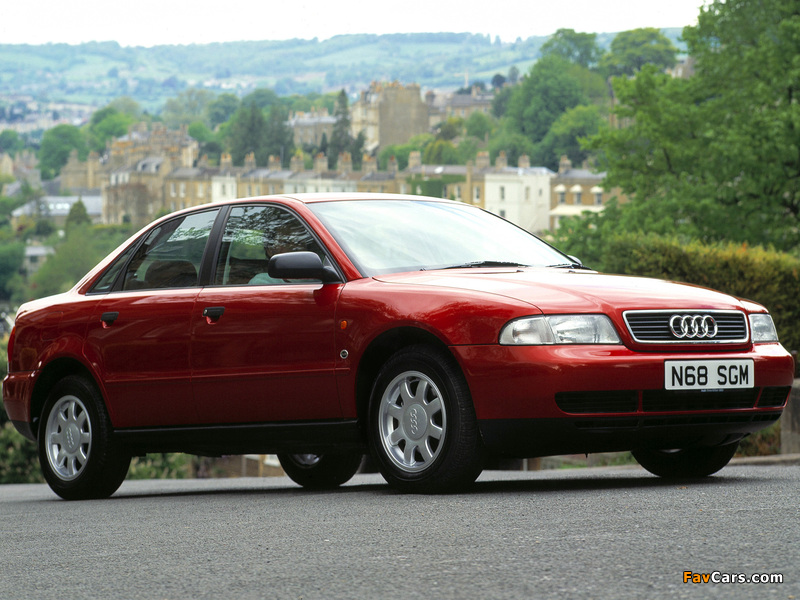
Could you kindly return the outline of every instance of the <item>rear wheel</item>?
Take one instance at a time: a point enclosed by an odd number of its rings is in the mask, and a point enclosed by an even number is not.
[[[345,483],[353,477],[360,467],[363,457],[361,453],[338,453],[321,455],[311,454],[279,454],[278,458],[286,474],[295,482],[308,489],[332,489]]]
[[[40,463],[45,479],[56,494],[67,500],[72,500],[108,497],[117,490],[126,476],[131,459],[130,455],[119,450],[113,442],[111,424],[102,399],[94,384],[81,377],[71,376],[63,379],[55,385],[45,404],[39,428],[38,442]]]
[[[632,452],[634,457],[640,465],[650,472],[661,477],[674,479],[681,478],[700,478],[714,474],[728,464],[738,447],[738,441],[736,443],[713,447],[702,447],[672,450],[639,449]]]
[[[426,346],[415,346],[400,351],[389,359],[378,374],[371,398],[369,421],[370,445],[381,473],[391,485],[405,492],[444,492],[472,483],[482,471],[483,455],[474,410],[466,381],[451,355]]]

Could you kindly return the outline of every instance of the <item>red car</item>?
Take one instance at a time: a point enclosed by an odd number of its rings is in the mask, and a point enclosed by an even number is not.
[[[763,306],[702,288],[656,280],[598,274],[499,217],[461,203],[414,196],[327,195],[245,199],[178,212],[154,222],[114,252],[67,293],[22,305],[9,344],[9,372],[3,387],[5,407],[19,432],[38,443],[42,470],[53,491],[67,499],[109,496],[121,485],[132,457],[154,451],[202,454],[277,453],[288,475],[304,487],[336,487],[354,475],[364,454],[370,451],[385,478],[398,489],[414,492],[442,491],[472,483],[488,456],[530,457],[556,454],[630,450],[645,468],[664,477],[701,477],[715,472],[729,462],[741,438],[779,419],[793,380],[793,359],[779,343],[771,317]]]

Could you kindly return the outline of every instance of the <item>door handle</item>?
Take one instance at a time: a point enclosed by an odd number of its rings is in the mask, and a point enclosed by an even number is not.
[[[119,316],[119,312],[106,312],[101,315],[101,319],[104,328],[110,327],[117,319]]]
[[[202,313],[209,323],[216,322],[223,314],[226,307],[219,306],[215,307],[205,307]]]

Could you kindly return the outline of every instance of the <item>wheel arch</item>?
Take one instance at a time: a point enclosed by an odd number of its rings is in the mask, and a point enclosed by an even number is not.
[[[73,375],[83,376],[100,390],[95,378],[89,369],[77,359],[70,357],[59,357],[46,365],[37,379],[31,397],[31,417],[33,434],[38,437],[39,422],[44,405],[54,385],[63,378]]]
[[[362,434],[366,436],[366,431],[370,398],[375,380],[383,364],[395,353],[407,347],[418,345],[426,345],[437,349],[452,358],[454,364],[460,368],[458,361],[444,342],[435,335],[423,329],[409,326],[405,326],[392,329],[381,334],[372,341],[363,354],[359,363],[356,385],[356,404],[359,423]]]

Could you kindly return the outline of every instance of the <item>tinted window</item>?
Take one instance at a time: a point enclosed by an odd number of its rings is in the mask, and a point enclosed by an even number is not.
[[[113,263],[97,281],[90,291],[90,293],[105,293],[111,291],[116,281],[119,274],[126,264],[134,249],[135,245],[130,247],[119,257]]]
[[[293,214],[281,208],[270,206],[240,206],[232,209],[224,233],[215,276],[215,285],[266,285],[287,283],[283,280],[275,280],[266,273],[269,260],[273,255],[287,252],[302,251],[316,252],[324,261],[324,252],[314,237],[300,220]]]
[[[198,276],[205,249],[218,209],[184,216],[166,222],[150,231],[146,238],[131,260],[124,274],[123,289],[127,290],[190,287],[198,284]]]

